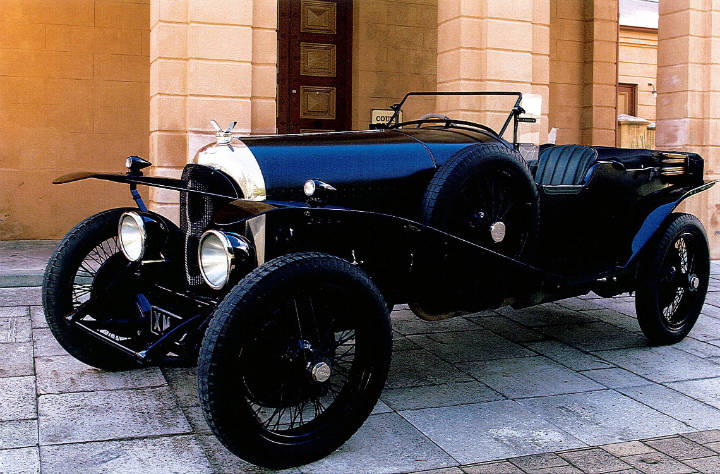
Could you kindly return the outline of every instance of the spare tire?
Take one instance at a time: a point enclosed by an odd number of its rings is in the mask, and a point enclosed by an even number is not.
[[[427,224],[458,236],[515,259],[529,260],[538,235],[540,214],[537,187],[525,161],[518,152],[500,143],[471,145],[457,152],[437,170],[424,195],[421,211],[421,220]]]

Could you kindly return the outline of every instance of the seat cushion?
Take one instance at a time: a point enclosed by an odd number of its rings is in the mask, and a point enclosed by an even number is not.
[[[597,159],[597,154],[596,150],[588,146],[576,145],[561,145],[548,148],[542,151],[538,159],[538,163],[537,170],[535,174],[535,182],[541,185],[578,185],[583,184],[584,178],[588,170]]]

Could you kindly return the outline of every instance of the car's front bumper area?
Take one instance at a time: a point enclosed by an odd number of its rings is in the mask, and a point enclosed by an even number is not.
[[[94,297],[82,304],[66,317],[66,322],[111,348],[119,351],[133,358],[141,365],[149,365],[164,362],[191,361],[196,356],[204,329],[216,305],[214,300],[196,295],[185,290],[173,289],[169,286],[153,283],[144,286],[143,290],[128,296],[133,299],[134,311],[128,311],[127,317],[120,320],[105,320],[102,316],[108,304],[113,304],[113,299],[102,295]],[[122,331],[115,330],[122,325]]]

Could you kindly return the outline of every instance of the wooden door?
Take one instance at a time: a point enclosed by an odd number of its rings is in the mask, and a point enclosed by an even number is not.
[[[618,83],[618,108],[617,113],[635,116],[637,115],[637,84]]]
[[[351,128],[351,76],[352,0],[279,0],[278,56],[279,60],[278,87],[278,132],[291,133],[330,130],[346,130]]]

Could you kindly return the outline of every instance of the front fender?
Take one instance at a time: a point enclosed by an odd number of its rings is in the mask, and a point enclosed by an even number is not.
[[[643,222],[640,228],[633,238],[631,247],[632,253],[630,257],[623,267],[627,268],[632,264],[643,249],[661,227],[668,217],[678,206],[682,202],[691,196],[707,190],[717,183],[717,181],[710,181],[687,191],[677,199],[659,206],[649,213]]]

